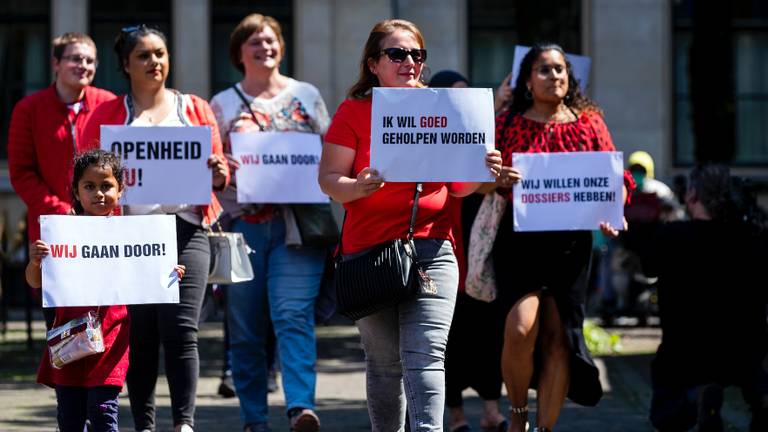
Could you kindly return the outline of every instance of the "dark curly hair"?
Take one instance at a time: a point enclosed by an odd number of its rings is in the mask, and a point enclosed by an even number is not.
[[[513,99],[510,110],[514,114],[522,114],[530,108],[533,104],[533,100],[525,97],[528,89],[526,84],[531,75],[532,71],[533,65],[543,52],[553,50],[557,51],[564,57],[568,76],[568,90],[564,99],[564,104],[580,113],[589,110],[596,112],[603,116],[602,110],[592,101],[583,94],[573,72],[572,67],[564,51],[559,45],[552,43],[536,43],[523,58],[513,91]]]
[[[77,193],[79,182],[87,169],[92,166],[103,168],[111,168],[112,173],[116,180],[120,189],[123,189],[123,167],[120,159],[115,153],[106,151],[99,149],[94,149],[78,155],[74,159],[72,190],[72,196],[73,208],[76,215],[82,215],[85,211],[77,197]]]

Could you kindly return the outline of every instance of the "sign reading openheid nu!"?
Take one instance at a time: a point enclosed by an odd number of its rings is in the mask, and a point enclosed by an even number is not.
[[[573,152],[571,153],[513,153],[513,166],[521,172],[522,180],[513,187],[514,231],[591,230],[599,229],[600,222],[607,222],[617,229],[623,229],[623,152]]]
[[[41,239],[49,245],[51,253],[42,260],[43,307],[120,305],[124,304],[179,303],[178,277],[174,267],[177,263],[176,216],[165,215],[102,217],[43,215],[40,219]]]
[[[236,172],[237,201],[241,203],[329,203],[329,198],[320,189],[317,179],[322,146],[320,135],[297,132],[243,132],[245,133],[230,133],[233,157],[240,165]]]
[[[415,89],[411,88],[374,88],[372,105],[370,167],[379,171],[386,182],[415,182],[494,181],[485,163],[486,153],[494,149],[494,117],[492,89],[480,88]]]
[[[121,156],[125,168],[124,179],[126,188],[120,203],[129,205],[140,204],[191,204],[198,205],[211,204],[212,173],[206,162],[211,152],[211,130],[210,126],[166,127],[157,126],[149,127],[115,126],[102,125],[100,136],[101,148],[106,151],[111,151]]]

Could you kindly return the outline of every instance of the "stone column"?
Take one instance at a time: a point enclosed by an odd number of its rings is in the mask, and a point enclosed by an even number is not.
[[[672,57],[671,7],[668,0],[588,0],[583,2],[583,30],[584,51],[592,57],[591,89],[590,94],[605,111],[607,124],[617,148],[625,152],[625,158],[635,150],[649,151],[655,161],[657,177],[667,181],[672,174],[673,162],[672,117]]]
[[[210,0],[172,0],[172,28],[173,32],[171,54],[171,72],[173,79],[173,87],[184,93],[191,93],[206,99],[210,98],[211,63],[210,48]]]
[[[89,0],[50,0],[51,8],[51,36],[52,38],[67,32],[76,32],[87,33],[89,28],[88,21],[88,12]]]
[[[411,21],[418,26],[424,37],[428,53],[427,64],[433,74],[445,69],[457,71],[468,77],[468,62],[467,55],[468,33],[467,0],[397,0],[399,17]]]

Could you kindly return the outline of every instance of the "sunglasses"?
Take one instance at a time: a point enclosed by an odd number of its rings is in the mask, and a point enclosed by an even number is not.
[[[407,49],[392,47],[394,48],[388,48],[382,49],[380,53],[386,54],[390,61],[396,63],[400,63],[406,60],[406,58],[410,55],[414,63],[419,64],[423,64],[427,57],[427,51],[424,49],[417,49],[405,50]]]
[[[147,29],[148,28],[145,24],[141,24],[139,25],[124,27],[121,29],[121,33],[127,34],[128,35],[143,29]]]

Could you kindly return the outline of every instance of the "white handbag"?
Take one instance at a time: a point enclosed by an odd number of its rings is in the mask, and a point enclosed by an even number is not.
[[[494,191],[485,195],[471,228],[467,256],[467,275],[465,281],[465,290],[466,294],[478,300],[489,302],[495,300],[497,292],[492,256],[492,250],[501,219],[508,203],[508,199]]]
[[[211,260],[208,281],[209,284],[230,284],[248,281],[254,279],[254,274],[249,255],[252,251],[246,242],[242,233],[236,232],[226,232],[222,231],[219,225],[220,232],[215,232],[211,230],[207,233],[210,245],[211,253]]]

